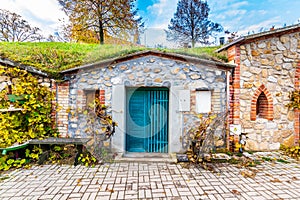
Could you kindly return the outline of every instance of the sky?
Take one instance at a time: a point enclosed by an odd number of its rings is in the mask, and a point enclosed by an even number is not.
[[[209,19],[214,22],[219,23],[224,27],[224,30],[228,30],[232,32],[237,32],[240,36],[258,32],[268,30],[273,26],[280,28],[286,25],[296,24],[300,22],[300,0],[206,0],[210,8]],[[51,34],[60,30],[61,24],[59,19],[67,18],[61,10],[58,4],[57,0],[0,0],[0,8],[14,12],[20,15],[32,25],[40,28],[46,37]],[[164,46],[168,46],[173,45],[166,41],[164,31],[167,27],[176,10],[178,0],[137,0],[137,6],[139,10],[138,14],[144,18],[146,30],[145,34],[141,36],[141,42],[149,46],[153,46],[157,44]],[[222,36],[221,33],[216,37]]]

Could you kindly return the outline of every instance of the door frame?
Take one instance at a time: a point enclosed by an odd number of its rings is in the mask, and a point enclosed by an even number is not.
[[[167,112],[165,116],[167,117],[167,119],[163,126],[167,125],[167,133],[166,131],[167,143],[166,152],[162,152],[165,153],[169,153],[170,145],[170,88],[166,87],[155,86],[151,87],[141,86],[143,87],[137,87],[131,86],[133,87],[125,87],[125,109],[124,115],[125,119],[124,121],[125,125],[124,148],[124,152],[129,153],[133,153],[128,151],[127,150],[127,140],[128,124],[128,120],[127,118],[129,110],[129,99],[128,94],[130,90],[141,89],[143,90],[141,91],[152,91],[150,90],[157,91],[167,91],[167,101],[168,99],[167,108]],[[158,152],[149,152],[145,151],[147,152],[133,152],[136,153],[160,153]]]

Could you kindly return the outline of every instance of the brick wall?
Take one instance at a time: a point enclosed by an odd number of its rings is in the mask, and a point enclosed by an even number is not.
[[[295,117],[294,121],[295,137],[295,145],[299,145],[300,129],[300,111],[299,109],[295,109],[294,111]],[[299,86],[300,88],[300,60],[298,63],[297,69],[295,73],[295,89],[298,90],[300,89]]]
[[[57,83],[56,86],[56,98],[59,109],[57,113],[56,114],[57,119],[56,119],[58,131],[59,131],[61,137],[68,137],[68,123],[69,118],[68,116],[69,114],[67,110],[68,110],[69,106],[69,82],[64,82],[62,83]]]
[[[103,89],[102,88],[99,92],[99,96],[100,104],[105,105],[105,90]]]
[[[229,123],[236,124],[240,124],[240,102],[239,98],[240,92],[240,50],[239,46],[233,46],[228,49],[228,56],[229,62],[232,62],[236,64],[237,65],[235,68],[233,73],[231,77],[230,92],[230,110]]]

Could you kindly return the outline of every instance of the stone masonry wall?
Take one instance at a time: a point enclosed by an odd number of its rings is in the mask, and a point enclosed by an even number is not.
[[[144,86],[149,87],[166,87],[171,88],[177,86],[181,86],[185,89],[191,91],[191,112],[184,112],[184,126],[189,127],[194,121],[195,103],[195,96],[193,94],[197,88],[212,90],[212,110],[215,112],[225,112],[226,108],[226,72],[215,68],[211,68],[200,64],[196,65],[183,62],[176,61],[169,59],[153,56],[146,56],[143,57],[123,62],[105,67],[97,67],[87,70],[79,71],[75,78],[71,80],[70,89],[70,105],[73,111],[84,106],[84,90],[97,90],[106,91],[102,93],[105,97],[105,104],[109,107],[108,112],[111,113],[112,93],[112,86],[123,85],[126,87],[140,87]],[[78,117],[74,117],[70,119],[69,126],[69,135],[79,137],[83,135],[82,130],[84,125]],[[120,101],[124,101],[122,98]]]
[[[295,140],[294,127],[294,111],[289,110],[286,106],[289,101],[289,92],[293,91],[295,87],[295,75],[300,57],[300,37],[299,33],[293,33],[267,39],[264,39],[246,44],[240,46],[240,114],[241,124],[248,137],[246,148],[253,150],[274,150],[279,148],[280,144],[293,145]],[[250,116],[251,110],[251,101],[255,101],[254,97],[257,91],[261,90],[262,87],[273,109],[269,109],[271,114],[273,110],[273,116],[268,117],[273,120],[264,119],[257,116],[255,120],[251,120]]]

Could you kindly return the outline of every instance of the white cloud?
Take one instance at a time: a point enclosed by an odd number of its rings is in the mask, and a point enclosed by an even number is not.
[[[155,3],[147,8],[148,12],[150,13],[151,21],[149,25],[152,27],[166,29],[171,19],[176,11],[177,5],[178,0],[160,0],[156,3]]]
[[[273,26],[275,26],[279,24],[280,22],[280,16],[276,16],[278,17],[275,17],[271,19],[263,21],[257,24],[249,25],[247,27],[243,27],[244,29],[244,30],[239,32],[239,34],[243,35],[247,35],[249,33],[247,32],[254,33],[252,32],[258,33],[260,29],[267,30]]]
[[[58,27],[59,19],[66,18],[65,14],[61,10],[57,0],[17,0],[11,1],[13,0],[1,0],[1,8],[4,9],[11,11],[9,12],[14,12],[22,16],[22,18],[29,22],[30,25],[39,27],[46,36],[53,33]]]
[[[224,12],[220,14],[215,16],[215,18],[224,20],[228,19],[228,17],[232,18],[233,17],[241,16],[246,14],[248,12],[245,10],[238,9],[236,10],[229,10]]]
[[[221,11],[234,9],[238,9],[243,6],[247,6],[249,4],[248,1],[230,0],[210,0],[212,1],[208,1],[208,4],[211,9],[211,11]]]

